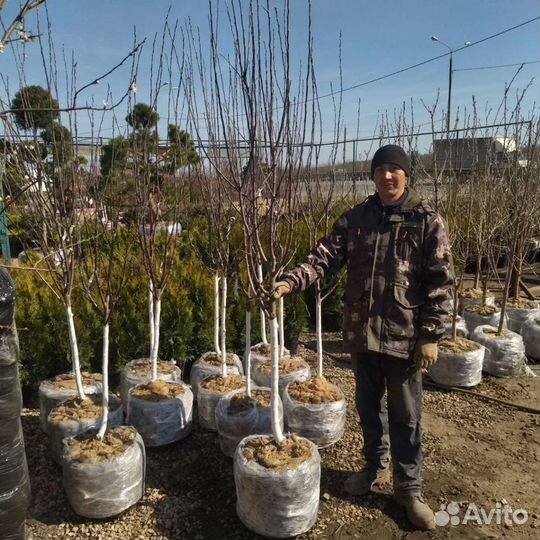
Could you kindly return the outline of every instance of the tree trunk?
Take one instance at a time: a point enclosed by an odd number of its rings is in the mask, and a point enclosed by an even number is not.
[[[222,279],[222,292],[221,315],[221,348],[222,370],[222,376],[224,379],[227,375],[226,336],[226,318],[227,296],[227,279],[225,274]]]
[[[318,377],[323,377],[323,355],[322,332],[322,303],[320,282],[316,280],[315,287],[316,294],[315,299],[315,307],[316,329],[317,351],[317,373]]]
[[[154,308],[154,346],[152,350],[151,360],[152,364],[152,380],[156,380],[158,376],[158,356],[160,336],[160,324],[161,302],[161,294],[155,299]]]
[[[246,310],[245,333],[245,341],[244,364],[244,368],[246,379],[246,392],[249,397],[251,397],[251,307],[249,304]]]
[[[279,357],[280,361],[284,355],[285,344],[284,346],[284,300],[282,296],[279,300],[279,337],[278,335],[279,341]]]
[[[219,320],[220,316],[219,305],[219,275],[217,271],[214,276],[214,347],[217,354],[219,355],[221,351],[219,343]]]
[[[109,385],[108,379],[109,357],[109,323],[106,323],[103,328],[102,364],[103,388],[102,400],[103,414],[103,419],[99,430],[97,436],[98,439],[102,439],[107,429],[108,417],[109,395],[108,397]]]
[[[65,306],[68,326],[68,331],[74,376],[79,397],[83,400],[87,398],[84,392],[79,357],[79,352],[73,314],[71,304],[67,303]]]
[[[274,313],[274,317],[269,319],[270,325],[271,355],[271,362],[272,366],[271,371],[271,421],[273,437],[280,446],[284,442],[284,437],[279,415],[279,403],[280,399],[279,394],[279,355],[278,332],[278,323]]]
[[[148,301],[148,314],[149,318],[150,338],[150,358],[154,347],[154,341],[155,337],[154,332],[155,332],[154,309],[154,302],[153,285],[151,280],[149,278]]]

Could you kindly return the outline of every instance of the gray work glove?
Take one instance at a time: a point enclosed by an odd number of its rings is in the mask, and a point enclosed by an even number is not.
[[[274,283],[274,288],[272,292],[272,299],[277,300],[286,295],[290,293],[292,289],[290,284],[286,281],[278,281]]]
[[[420,339],[417,342],[414,350],[413,359],[416,369],[427,369],[433,365],[437,361],[438,355],[438,347],[436,342],[428,341]]]

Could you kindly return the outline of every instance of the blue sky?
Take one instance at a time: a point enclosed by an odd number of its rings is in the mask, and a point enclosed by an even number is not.
[[[453,48],[459,48],[467,41],[474,42],[540,15],[540,2],[536,0],[423,0],[393,1],[313,0],[313,29],[316,67],[319,90],[322,94],[339,87],[338,44],[341,33],[343,86],[347,88],[445,53],[448,49],[430,39],[433,34]],[[92,80],[113,66],[131,49],[134,30],[139,38],[147,37],[148,41],[142,56],[139,74],[137,100],[150,102],[148,90],[151,40],[161,30],[167,11],[171,10],[169,18],[183,22],[187,16],[201,29],[204,38],[207,34],[207,2],[190,0],[171,2],[140,0],[48,0],[47,4],[58,58],[60,79],[62,75],[61,49],[74,56],[77,62],[79,85]],[[507,82],[516,74],[517,66],[493,69],[459,70],[540,60],[540,20],[454,54],[453,111],[470,106],[473,94],[481,110],[498,107]],[[448,82],[448,58],[444,57],[399,75],[343,93],[344,117],[349,139],[357,134],[357,106],[361,99],[360,136],[372,135],[378,111],[392,111],[413,100],[415,124],[428,123],[428,116],[420,100],[432,105],[440,89],[440,109],[446,109]],[[524,105],[525,109],[539,108],[536,102],[540,96],[540,62],[524,65],[514,81],[510,98],[532,81]],[[31,44],[26,47],[25,77],[28,84],[45,84],[38,46]],[[291,0],[294,44],[302,44],[306,33],[306,3],[302,0]],[[11,96],[19,86],[12,52],[7,50],[0,58],[0,72],[8,77]],[[127,89],[129,70],[121,69],[106,80],[116,97]],[[106,97],[105,82],[87,89],[82,97],[100,104]],[[80,114],[77,119],[79,135],[90,134],[89,120]],[[9,0],[2,14],[4,25],[18,2]],[[323,138],[332,139],[332,121],[327,113]],[[159,112],[165,117],[167,100],[162,94],[157,103]],[[27,27],[31,30],[36,28],[35,13],[27,18]],[[223,52],[230,46],[226,33],[221,32]],[[324,112],[332,109],[331,98],[320,103]],[[102,134],[111,134],[110,119],[106,119]],[[124,125],[125,108],[117,112],[120,126]],[[0,98],[6,102],[5,88],[0,88]],[[437,127],[443,127],[439,113]]]

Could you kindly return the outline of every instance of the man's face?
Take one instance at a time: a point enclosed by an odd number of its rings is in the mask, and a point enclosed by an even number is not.
[[[375,168],[374,173],[374,179],[376,190],[384,204],[390,204],[397,201],[404,193],[407,182],[407,177],[405,171],[398,166],[390,163],[383,163]]]

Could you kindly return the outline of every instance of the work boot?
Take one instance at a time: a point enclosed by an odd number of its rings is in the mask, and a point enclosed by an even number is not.
[[[394,494],[395,501],[406,509],[407,516],[410,522],[417,528],[423,530],[429,530],[434,529],[436,525],[434,513],[430,508],[427,503],[423,500],[421,496],[404,494]]]
[[[347,478],[344,484],[345,491],[349,494],[355,496],[361,496],[370,492],[374,486],[380,486],[390,482],[390,472],[388,468],[384,469],[380,469],[376,471],[371,471],[366,469],[362,471],[354,473]]]

